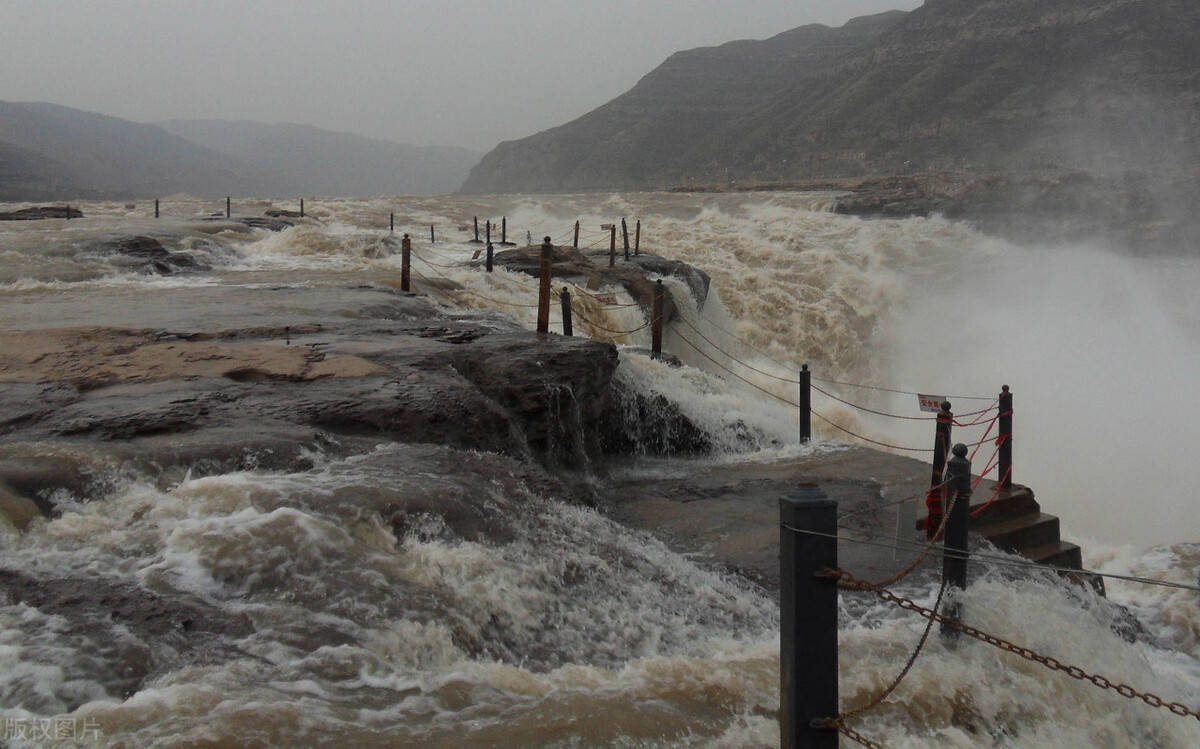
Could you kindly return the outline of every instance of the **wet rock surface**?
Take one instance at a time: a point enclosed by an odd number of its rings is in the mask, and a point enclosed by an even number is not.
[[[686,263],[645,252],[630,255],[629,260],[624,260],[624,249],[618,249],[614,263],[610,268],[608,251],[582,251],[569,246],[553,246],[551,252],[551,278],[574,279],[584,286],[593,278],[601,284],[620,285],[646,311],[652,310],[655,283],[647,275],[675,276],[687,284],[698,308],[702,308],[708,293],[710,278],[706,273]],[[512,271],[540,277],[541,245],[530,245],[494,254],[494,264]],[[668,290],[664,300],[664,318],[671,321],[676,315],[675,302]]]
[[[184,252],[172,252],[167,250],[157,238],[140,235],[128,237],[116,237],[95,242],[84,248],[83,252],[108,256],[119,256],[126,260],[129,268],[140,272],[167,275],[183,271],[195,271],[210,270],[209,266],[196,260],[192,255]]]
[[[83,214],[79,209],[68,206],[37,206],[10,212],[0,212],[0,221],[12,221],[58,219],[69,219],[82,218]]]

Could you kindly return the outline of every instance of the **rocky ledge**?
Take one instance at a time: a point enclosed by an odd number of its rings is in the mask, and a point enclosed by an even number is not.
[[[58,219],[69,219],[82,218],[83,214],[79,209],[68,206],[37,206],[10,212],[0,212],[0,221],[12,221]]]

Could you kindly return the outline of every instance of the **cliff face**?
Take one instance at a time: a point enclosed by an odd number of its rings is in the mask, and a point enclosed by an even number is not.
[[[809,25],[761,42],[744,41],[674,55],[626,94],[571,123],[521,140],[501,144],[472,171],[463,191],[574,190],[789,180],[955,169],[970,171],[1072,169],[1117,173],[1132,168],[1171,169],[1200,163],[1200,4],[1186,0],[928,0],[920,9],[857,19],[838,29]]]

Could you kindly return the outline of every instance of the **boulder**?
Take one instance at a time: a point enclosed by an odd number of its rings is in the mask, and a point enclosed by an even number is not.
[[[124,264],[139,272],[151,274],[170,275],[182,271],[200,271],[209,270],[208,266],[199,262],[189,253],[170,252],[154,237],[139,235],[108,238],[91,243],[84,248],[85,252],[109,256],[118,256],[126,260]]]

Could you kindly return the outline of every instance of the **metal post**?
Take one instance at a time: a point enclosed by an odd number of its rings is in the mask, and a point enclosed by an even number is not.
[[[508,244],[506,238],[506,216],[502,216],[501,235],[501,245],[503,246]]]
[[[486,270],[489,274],[493,272],[493,245],[489,243],[486,249]]]
[[[66,206],[65,215],[65,219],[69,221],[71,218],[71,208],[69,202]]]
[[[470,243],[482,243],[479,237],[478,217],[476,215],[474,218],[474,238]]]
[[[634,254],[639,256],[640,252],[640,244],[641,222],[639,218],[636,223],[635,237]]]
[[[943,401],[936,418],[935,439],[930,489],[926,498],[928,513],[926,524],[927,538],[933,538],[941,522],[943,489],[942,488],[946,457],[949,450],[953,417],[950,401]]]
[[[799,376],[799,434],[801,443],[808,443],[811,439],[811,373],[807,364],[803,364]]]
[[[485,241],[489,243],[491,242],[491,225],[490,219],[486,221],[485,228]]]
[[[155,198],[154,208],[155,206],[155,214],[154,214],[156,219],[160,217],[159,200]]]
[[[229,218],[231,217],[231,198],[227,195],[226,202],[226,217]]]
[[[610,224],[610,246],[609,267],[615,266],[616,236],[616,224]]]
[[[943,556],[943,574],[948,584],[960,590],[965,589],[967,577],[967,543],[971,489],[971,462],[967,457],[968,449],[965,444],[959,443],[953,446],[953,457],[947,462],[947,497],[956,496],[947,524],[944,543],[946,552]],[[952,594],[944,610],[947,616],[957,620],[961,616],[960,605],[957,596]],[[941,629],[943,635],[956,635],[957,631],[943,623]]]
[[[560,297],[563,326],[563,335],[569,337],[573,335],[571,297],[568,287],[563,287]]]
[[[664,288],[662,280],[660,278],[656,283],[654,290],[652,318],[652,358],[657,359],[661,359],[662,345],[662,331],[664,300]]]
[[[391,212],[389,219],[389,231],[394,233],[394,212]]]
[[[577,219],[574,226],[574,235],[573,248],[578,250],[579,246],[580,223]]]
[[[430,238],[431,244],[435,244],[435,229],[434,224],[430,224]]]
[[[1013,486],[1012,469],[1012,426],[1013,398],[1008,385],[1003,385],[998,404],[998,423],[999,431],[998,470],[1001,481],[1001,488],[1009,489]]]
[[[302,197],[299,202],[300,202],[300,208],[299,212],[301,218],[305,217],[305,207],[304,200]]]
[[[405,292],[410,292],[410,273],[411,251],[411,240],[408,234],[404,234],[402,241],[402,261],[401,290]]]
[[[630,258],[630,245],[628,228],[627,223],[625,218],[622,218],[621,223],[623,239],[624,258],[627,262]]]
[[[549,314],[551,279],[551,256],[553,248],[551,238],[547,236],[542,244],[538,309],[537,332],[545,334],[549,332]]]
[[[780,728],[782,749],[837,749],[839,737],[837,730],[813,726],[818,720],[835,718],[839,713],[838,690],[837,590],[835,580],[817,576],[823,571],[837,569],[836,517],[838,504],[827,499],[815,484],[801,484],[796,494],[780,500],[780,585],[781,661]]]

